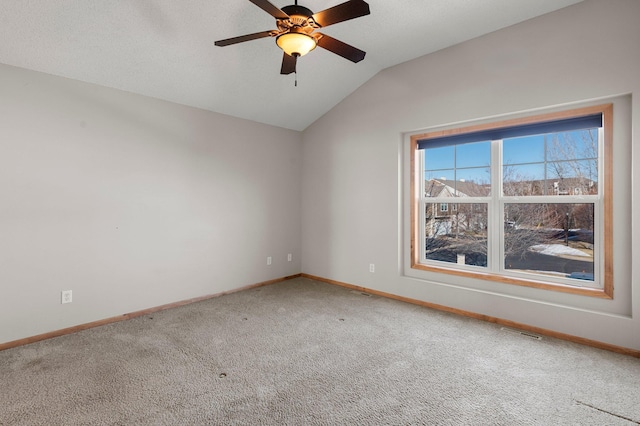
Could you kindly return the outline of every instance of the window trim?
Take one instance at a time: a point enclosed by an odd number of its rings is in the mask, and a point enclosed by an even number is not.
[[[599,105],[530,116],[443,130],[437,130],[410,136],[410,213],[411,229],[410,246],[411,268],[421,270],[515,285],[608,299],[613,299],[614,282],[613,265],[613,104]],[[502,128],[532,125],[538,123],[590,116],[595,114],[602,114],[603,135],[602,162],[602,172],[603,208],[601,249],[603,254],[602,270],[603,288],[594,288],[578,287],[564,284],[552,283],[538,279],[514,277],[494,272],[474,271],[445,266],[420,263],[420,226],[418,222],[420,201],[419,187],[422,176],[418,154],[418,141],[422,140],[489,131]]]

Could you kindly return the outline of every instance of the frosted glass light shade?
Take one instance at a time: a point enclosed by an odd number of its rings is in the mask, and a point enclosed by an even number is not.
[[[276,38],[277,45],[286,53],[291,56],[303,56],[305,55],[316,47],[316,42],[314,38],[306,34],[294,32],[290,32],[281,35]]]

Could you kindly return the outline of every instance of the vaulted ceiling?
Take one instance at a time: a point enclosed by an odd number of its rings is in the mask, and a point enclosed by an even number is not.
[[[323,32],[367,52],[366,59],[355,64],[320,48],[299,59],[297,69],[298,87],[294,86],[294,75],[280,76],[282,53],[270,37],[226,47],[215,47],[213,41],[275,28],[274,18],[247,0],[41,0],[0,0],[0,63],[16,66],[131,92],[295,130],[303,130],[377,73],[386,68],[581,1],[580,0],[369,0],[371,15],[324,28]],[[343,0],[300,0],[299,4],[317,12],[339,4]],[[291,4],[291,0],[271,0],[279,8]]]

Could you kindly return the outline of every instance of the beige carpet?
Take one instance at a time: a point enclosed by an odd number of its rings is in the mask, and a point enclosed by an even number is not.
[[[539,340],[505,330],[498,326],[300,278],[260,288],[249,290],[62,337],[0,352],[0,425],[450,425],[640,425],[640,363],[638,359],[549,338]]]

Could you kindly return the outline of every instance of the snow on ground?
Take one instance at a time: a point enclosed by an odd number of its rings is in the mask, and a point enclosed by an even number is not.
[[[539,244],[539,245],[530,246],[530,250],[543,254],[553,256],[559,256],[564,255],[589,257],[589,255],[581,251],[564,245],[556,244]]]

